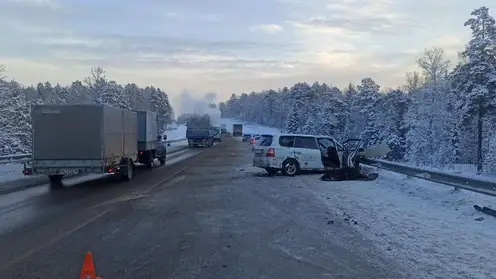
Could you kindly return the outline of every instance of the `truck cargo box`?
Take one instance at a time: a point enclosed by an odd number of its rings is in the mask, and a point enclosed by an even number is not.
[[[186,124],[186,125],[188,129],[192,129],[211,128],[212,126],[210,117],[206,114],[201,116],[199,115],[194,115],[189,118]]]
[[[210,138],[214,136],[212,129],[208,128],[188,128],[186,131],[186,138],[189,139],[197,139]]]
[[[233,124],[233,134],[231,134],[235,137],[241,137],[243,134],[243,125],[241,124]]]
[[[136,148],[137,138],[137,116],[135,112],[102,105],[36,105],[32,107],[33,137],[33,160],[105,160],[117,158],[134,156],[137,152]]]
[[[158,134],[158,130],[157,115],[155,112],[145,111],[135,111],[137,114],[137,122],[138,144],[138,150],[143,151],[155,149],[157,148],[158,140],[157,138]]]

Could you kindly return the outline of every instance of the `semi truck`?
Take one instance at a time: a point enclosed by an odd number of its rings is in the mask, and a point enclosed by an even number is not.
[[[134,168],[137,163],[144,163],[149,167],[153,166],[152,159],[157,158],[161,164],[165,164],[166,149],[161,143],[161,138],[157,133],[157,119],[155,113],[145,112],[137,112],[129,110],[94,104],[82,104],[80,105],[34,105],[31,112],[32,120],[32,158],[30,167],[26,166],[22,172],[26,175],[48,175],[50,182],[50,188],[55,189],[63,187],[62,178],[67,175],[95,173],[105,173],[118,175],[122,180],[132,180],[134,173]]]
[[[235,137],[242,137],[243,135],[243,125],[241,124],[233,124],[233,132],[232,136]]]
[[[201,116],[197,115],[193,116],[188,119],[187,124],[186,137],[188,141],[188,145],[191,147],[202,146],[209,147],[213,146],[214,138],[214,133],[209,116],[205,114],[205,115]]]

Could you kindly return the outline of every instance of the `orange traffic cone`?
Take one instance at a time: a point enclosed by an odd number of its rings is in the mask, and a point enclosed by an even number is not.
[[[80,275],[80,279],[101,279],[101,278],[96,276],[96,271],[94,265],[92,254],[91,252],[87,252],[85,257],[82,269]]]

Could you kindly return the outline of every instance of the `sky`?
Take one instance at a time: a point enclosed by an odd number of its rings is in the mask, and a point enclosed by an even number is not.
[[[159,87],[174,97],[185,91],[202,96],[207,92],[216,92],[218,100],[226,100],[231,94],[279,88],[303,81],[311,83],[317,81],[343,87],[350,82],[357,83],[364,77],[372,77],[383,88],[397,87],[404,84],[405,71],[417,70],[415,61],[427,47],[442,47],[453,62],[470,37],[470,30],[463,25],[474,9],[486,4],[492,15],[496,17],[496,1],[473,0],[248,0],[0,0],[0,64],[7,66],[6,76],[27,85],[48,81],[65,85],[88,76],[91,68],[101,66],[106,70],[107,77],[122,84],[134,82],[141,86],[152,85]]]

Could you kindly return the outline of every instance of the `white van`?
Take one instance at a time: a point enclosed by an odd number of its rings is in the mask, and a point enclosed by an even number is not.
[[[336,150],[344,150],[343,146],[333,138],[328,136],[321,136],[298,134],[282,134],[272,135],[264,134],[259,144],[255,147],[254,151],[253,166],[265,169],[270,175],[274,175],[279,171],[288,176],[293,176],[298,174],[301,170],[310,171],[324,171],[324,166],[322,160],[322,156],[326,156],[328,147],[336,147]]]

